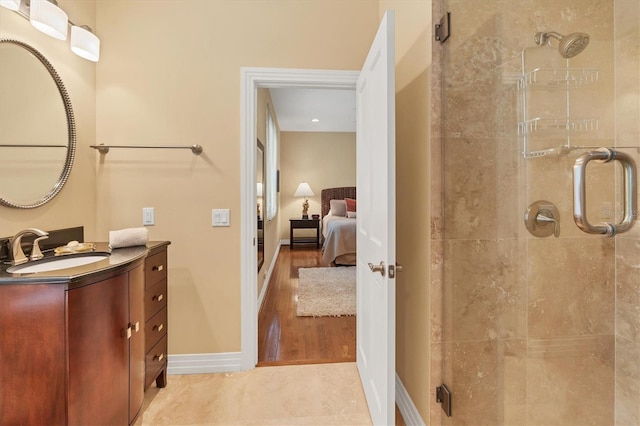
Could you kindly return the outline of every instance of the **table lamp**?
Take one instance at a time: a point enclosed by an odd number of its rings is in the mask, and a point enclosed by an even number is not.
[[[310,186],[305,182],[301,182],[294,193],[294,197],[304,197],[303,207],[302,212],[302,219],[308,219],[308,212],[309,204],[307,198],[315,195]]]

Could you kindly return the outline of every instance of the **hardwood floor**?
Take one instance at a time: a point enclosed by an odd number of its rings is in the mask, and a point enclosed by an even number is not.
[[[275,365],[308,364],[339,362],[355,362],[356,326],[355,316],[328,317],[296,317],[296,311],[298,280],[298,268],[320,267],[321,251],[314,248],[296,247],[291,251],[288,246],[282,246],[271,279],[258,319],[258,366]]]

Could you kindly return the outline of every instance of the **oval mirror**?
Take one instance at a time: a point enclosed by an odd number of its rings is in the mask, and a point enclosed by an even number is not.
[[[57,195],[67,180],[75,157],[76,139],[75,123],[69,96],[59,76],[47,59],[34,48],[22,42],[9,39],[0,39],[0,130],[0,204],[8,207],[28,209],[41,206]]]

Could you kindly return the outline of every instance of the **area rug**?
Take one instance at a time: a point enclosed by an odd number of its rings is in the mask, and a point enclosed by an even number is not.
[[[299,268],[299,275],[297,316],[333,316],[356,315],[356,267],[327,267],[325,268]]]

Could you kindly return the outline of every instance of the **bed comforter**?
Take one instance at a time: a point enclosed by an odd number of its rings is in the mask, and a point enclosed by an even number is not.
[[[355,255],[356,251],[356,226],[357,220],[341,217],[331,216],[323,219],[323,234],[324,238],[322,264],[326,266],[330,265],[335,262],[336,258],[346,255]]]

